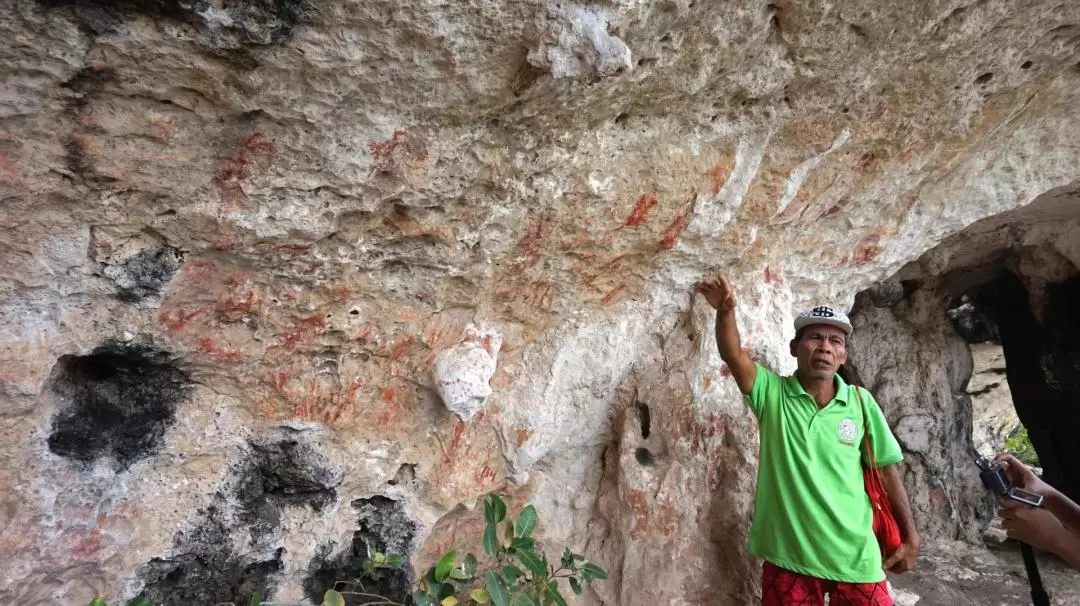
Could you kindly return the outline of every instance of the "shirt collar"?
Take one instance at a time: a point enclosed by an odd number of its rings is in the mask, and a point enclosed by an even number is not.
[[[849,386],[838,373],[835,376],[836,392],[833,400],[846,406],[848,404],[849,392]],[[798,379],[795,372],[785,379],[785,387],[790,395],[797,397],[803,395],[810,397],[804,389]]]

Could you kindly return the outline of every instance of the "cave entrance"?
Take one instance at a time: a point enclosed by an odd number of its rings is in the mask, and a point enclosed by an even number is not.
[[[992,457],[1002,452],[1010,452],[1030,466],[1041,469],[1027,430],[1018,417],[1008,382],[1005,355],[998,327],[988,311],[979,304],[980,294],[976,292],[962,295],[949,306],[948,314],[955,330],[969,345],[972,363],[971,376],[965,391],[971,400],[972,428],[972,440],[975,451],[981,456]]]
[[[1032,459],[1029,464],[1042,465],[1044,479],[1076,501],[1080,501],[1080,367],[1080,275],[1075,274],[1066,279],[1037,286],[1039,292],[1031,292],[1022,275],[1007,269],[998,272],[994,279],[982,285],[975,294],[976,303],[997,326],[1005,363],[1005,375],[1016,413],[1029,439],[1033,452],[1024,452],[1028,445],[1022,440],[1023,432],[1017,433],[1010,446]]]
[[[988,455],[1009,447],[1041,467],[1045,479],[1075,500],[1080,500],[1080,269],[1080,186],[1079,182],[1045,193],[1029,205],[981,220],[954,234],[901,269],[892,278],[857,296],[851,316],[856,328],[848,355],[855,373],[878,397],[906,455],[905,474],[918,522],[929,538],[958,539],[978,543],[994,514],[993,501],[980,483],[973,460],[977,452]],[[1026,452],[1025,432],[1032,448]]]

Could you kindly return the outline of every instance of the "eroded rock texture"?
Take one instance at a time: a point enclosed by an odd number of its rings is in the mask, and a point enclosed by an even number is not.
[[[580,603],[745,604],[756,591],[756,564],[744,556],[756,459],[756,429],[715,352],[709,310],[691,291],[703,274],[722,269],[736,285],[745,346],[783,372],[794,368],[786,347],[793,313],[815,301],[850,307],[856,296],[945,240],[900,286],[877,288],[863,326],[886,325],[886,313],[914,318],[928,333],[887,328],[901,346],[930,351],[862,365],[867,383],[882,391],[911,455],[907,475],[929,535],[968,537],[979,506],[961,499],[964,444],[938,444],[964,432],[963,369],[955,357],[935,371],[930,397],[912,403],[890,394],[943,356],[961,355],[945,312],[960,294],[927,284],[910,300],[903,284],[981,260],[1001,229],[1003,250],[1046,239],[1068,220],[1023,232],[1002,223],[949,249],[947,238],[983,218],[1028,205],[1042,194],[1075,209],[1080,147],[1080,4],[1047,2],[793,3],[656,1],[566,4],[405,1],[135,2],[2,0],[0,62],[0,437],[0,602],[32,605],[179,592],[169,579],[192,579],[183,599],[240,600],[248,590],[281,600],[303,600],[323,573],[356,569],[355,536],[383,523],[358,518],[357,503],[399,503],[374,510],[416,527],[403,545],[419,565],[479,534],[478,497],[497,488],[539,507],[544,541],[594,555],[612,574]],[[136,439],[90,440],[64,428],[94,426],[79,393],[107,402],[153,388],[156,397],[126,399],[105,435],[125,435],[130,419],[154,420]],[[156,353],[132,367],[121,354],[111,380],[80,366],[106,346]],[[448,410],[435,379],[438,359],[459,388]],[[1025,281],[1052,265],[1067,280],[1069,266],[1029,255]],[[1054,256],[1078,261],[1066,232],[1055,232]],[[129,379],[151,366],[153,381]]]
[[[973,420],[973,441],[976,451],[985,456],[993,456],[1002,450],[1005,439],[1013,435],[1020,428],[1020,424],[1005,375],[1005,361],[1001,346],[991,343],[971,344],[973,363],[973,373],[966,392],[971,396]]]

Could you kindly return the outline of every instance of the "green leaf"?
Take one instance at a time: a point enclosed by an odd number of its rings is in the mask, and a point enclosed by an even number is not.
[[[387,554],[386,559],[385,566],[392,568],[400,568],[404,566],[405,560],[404,556],[399,554]]]
[[[435,582],[442,583],[448,578],[456,560],[456,550],[451,550],[442,557],[435,566]]]
[[[509,564],[502,566],[501,570],[503,575],[511,585],[515,585],[519,579],[523,578],[526,573],[516,566]]]
[[[261,601],[258,593],[256,592],[252,594],[249,606],[261,606]]]
[[[493,523],[488,522],[483,537],[483,542],[485,551],[488,555],[493,556],[498,552],[498,542],[496,532],[496,528]]]
[[[506,522],[506,526],[504,534],[504,541],[509,542],[514,538],[514,522],[512,518],[507,518]]]
[[[456,606],[458,603],[458,599],[454,596],[450,596],[443,598],[440,602],[440,606]]]
[[[452,596],[456,594],[456,590],[454,586],[450,583],[442,583],[438,588],[436,599],[441,600],[445,599],[447,597]]]
[[[345,603],[343,595],[334,589],[330,589],[325,592],[322,606],[345,606]]]
[[[490,597],[488,591],[483,588],[474,588],[469,594],[470,598],[480,604],[486,604],[490,601]]]
[[[376,552],[371,559],[377,564],[381,564],[386,562],[386,555],[380,552]]]
[[[454,567],[450,573],[450,579],[457,581],[468,581],[472,579],[472,575],[467,575],[461,567]]]
[[[564,549],[564,553],[561,559],[561,566],[567,569],[571,569],[573,565],[573,555],[568,547]]]
[[[418,590],[413,592],[411,595],[413,602],[416,606],[434,606],[435,603],[427,593]]]
[[[512,600],[510,604],[512,606],[536,606],[535,602],[532,598],[525,594],[518,593],[514,595]]]
[[[526,550],[533,550],[535,543],[534,539],[530,538],[519,537],[512,539],[511,543],[511,547],[517,550],[525,549]]]
[[[533,551],[529,549],[519,549],[515,554],[520,561],[530,570],[538,576],[547,574],[547,569],[544,563],[538,555]]]
[[[534,506],[529,505],[521,511],[518,518],[517,525],[516,536],[525,538],[530,537],[536,526],[537,522],[537,514]]]
[[[564,598],[558,590],[557,581],[551,579],[545,587],[545,595],[551,598],[553,602],[559,606],[568,606]]]
[[[465,558],[462,564],[463,572],[470,577],[475,576],[478,568],[478,559],[470,552]]]
[[[423,578],[423,581],[425,585],[425,589],[429,591],[434,591],[435,587],[437,587],[438,583],[436,579],[436,571],[434,567],[428,569]]]
[[[490,497],[492,501],[492,505],[494,512],[494,519],[495,523],[501,522],[506,518],[507,508],[505,503],[498,495],[492,494]]]
[[[582,595],[582,589],[580,583],[576,577],[569,577],[569,583],[573,592],[578,596]]]
[[[497,523],[497,521],[495,518],[495,509],[491,500],[487,498],[484,502],[484,515],[486,524],[493,525]]]
[[[496,606],[508,606],[509,602],[509,592],[504,580],[494,571],[487,571],[484,576],[485,587],[488,592],[492,602]]]
[[[108,606],[105,600],[99,597],[94,597],[90,602],[88,606]]]
[[[582,568],[582,578],[587,581],[608,579],[606,572],[602,568],[591,563],[586,563]]]

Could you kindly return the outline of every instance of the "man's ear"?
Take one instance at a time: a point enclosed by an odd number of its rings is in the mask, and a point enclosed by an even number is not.
[[[793,357],[797,357],[796,347],[797,345],[797,341],[793,339],[789,343],[789,347],[791,356]]]
[[[838,364],[842,365],[842,364],[846,363],[848,357],[846,348],[845,348],[842,355],[838,359]]]

